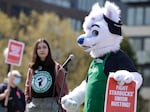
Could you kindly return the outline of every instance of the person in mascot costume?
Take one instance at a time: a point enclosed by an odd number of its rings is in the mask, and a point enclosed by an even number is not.
[[[131,83],[131,81],[135,81],[136,83],[136,89],[139,89],[142,83],[142,78],[140,73],[138,73],[132,62],[128,56],[120,49],[120,43],[122,42],[123,36],[122,38],[121,27],[120,12],[121,12],[118,6],[112,2],[106,1],[104,7],[100,7],[98,3],[94,4],[91,11],[87,17],[86,15],[83,25],[83,27],[85,34],[80,35],[77,39],[77,42],[80,47],[84,49],[85,52],[89,52],[91,56],[93,59],[90,66],[87,74],[87,78],[77,87],[71,91],[68,95],[62,97],[61,102],[63,108],[68,112],[79,112],[78,108],[79,110],[80,105],[84,103],[84,112],[104,112],[105,95],[108,76],[112,76],[118,83],[118,84],[122,85],[126,83]]]

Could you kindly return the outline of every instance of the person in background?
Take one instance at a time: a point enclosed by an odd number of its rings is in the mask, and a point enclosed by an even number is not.
[[[46,39],[39,39],[35,44],[33,49],[33,53],[31,62],[29,64],[29,69],[27,75],[25,87],[25,93],[27,105],[27,110],[30,112],[59,112],[66,112],[64,111],[59,103],[60,98],[65,95],[69,93],[68,88],[66,80],[65,79],[63,91],[61,90],[62,86],[62,84],[65,73],[64,69],[62,69],[62,66],[52,58],[52,56],[50,46]]]
[[[21,78],[21,74],[16,70],[12,70],[12,71],[8,73],[8,77],[4,80],[4,82],[0,84],[0,112],[25,112],[26,104],[25,100],[25,96],[21,89],[17,86],[20,84]],[[5,106],[5,100],[7,96],[8,98],[8,102]],[[9,83],[9,87],[8,85]]]

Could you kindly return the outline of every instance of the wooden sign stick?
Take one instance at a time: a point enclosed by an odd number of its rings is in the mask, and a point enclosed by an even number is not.
[[[8,82],[7,86],[8,92],[7,97],[6,95],[4,105],[7,106],[8,104],[8,100],[10,92],[10,78],[9,76],[8,78]],[[13,65],[10,65],[10,76],[12,75]]]

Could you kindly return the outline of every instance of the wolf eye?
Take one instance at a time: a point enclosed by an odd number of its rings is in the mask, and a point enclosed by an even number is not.
[[[96,30],[93,30],[92,33],[93,36],[96,36],[100,33]]]

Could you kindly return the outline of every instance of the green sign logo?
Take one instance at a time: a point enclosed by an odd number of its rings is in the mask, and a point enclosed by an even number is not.
[[[44,93],[45,92],[51,87],[52,83],[52,78],[49,72],[45,71],[39,71],[33,76],[32,83],[32,87],[35,92],[40,93]]]

